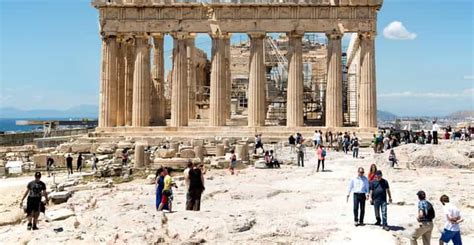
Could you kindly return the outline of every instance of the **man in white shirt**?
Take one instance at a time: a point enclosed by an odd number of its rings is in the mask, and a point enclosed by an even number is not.
[[[461,217],[459,209],[455,206],[449,202],[449,198],[447,195],[443,195],[439,198],[443,206],[444,215],[446,221],[445,226],[440,238],[440,245],[443,245],[444,243],[448,243],[452,241],[454,245],[462,245],[460,229],[459,225],[463,220]]]
[[[321,135],[316,129],[315,132],[313,136],[313,138],[314,146],[316,147],[321,144]]]
[[[433,144],[438,144],[438,136],[437,132],[438,132],[440,128],[436,121],[433,121],[432,130],[433,140]]]
[[[191,197],[190,196],[189,189],[190,183],[189,172],[192,168],[193,170],[193,162],[190,160],[188,160],[188,164],[187,167],[183,172],[185,185],[186,195],[186,209],[188,208],[188,204],[190,201]]]
[[[369,183],[368,179],[364,175],[364,168],[360,167],[358,169],[358,175],[350,181],[348,188],[348,192],[346,200],[348,203],[349,197],[351,192],[353,192],[353,203],[354,221],[355,226],[365,225],[363,221],[365,213],[365,202],[368,198],[369,188]],[[359,206],[360,208],[360,216],[359,213]]]

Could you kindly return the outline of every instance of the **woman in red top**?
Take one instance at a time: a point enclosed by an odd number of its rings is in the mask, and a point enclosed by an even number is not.
[[[323,145],[321,143],[319,146],[318,144],[318,149],[316,151],[317,157],[318,157],[317,172],[319,172],[319,167],[322,162],[322,172],[324,172],[324,163],[326,154],[326,150],[325,150]]]
[[[369,182],[371,182],[375,180],[375,174],[377,170],[377,168],[375,164],[372,164],[370,168],[370,170],[368,174],[368,178]]]

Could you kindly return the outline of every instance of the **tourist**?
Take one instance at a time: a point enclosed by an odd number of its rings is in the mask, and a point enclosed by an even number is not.
[[[431,240],[431,235],[433,228],[433,221],[435,214],[432,204],[426,200],[426,195],[424,191],[418,191],[417,194],[419,201],[418,205],[417,220],[419,224],[416,226],[415,230],[410,233],[410,239],[411,245],[417,245],[417,240],[421,235],[424,245],[429,245]]]
[[[268,168],[272,168],[273,166],[271,158],[270,153],[269,151],[265,151],[264,158],[265,163]]]
[[[370,169],[368,174],[368,178],[369,182],[371,182],[375,180],[375,174],[377,171],[377,169],[376,164],[372,164],[370,167]]]
[[[326,150],[323,145],[319,145],[317,150],[316,153],[318,158],[317,171],[315,172],[319,172],[320,163],[322,166],[322,172],[326,171],[323,169],[325,168],[324,165],[325,158],[327,153],[326,154]]]
[[[384,152],[383,149],[383,141],[384,137],[383,136],[383,132],[380,132],[378,137],[377,138],[377,151],[378,153],[382,153]]]
[[[385,151],[389,149],[390,149],[390,140],[389,136],[385,136],[383,139],[383,151]]]
[[[438,132],[440,129],[440,128],[436,121],[433,121],[432,130],[433,144],[438,144]]]
[[[322,137],[321,133],[317,130],[315,130],[315,132],[313,136],[313,142],[315,147],[319,147],[317,146],[321,144],[321,137]]]
[[[73,172],[73,159],[71,155],[72,154],[68,154],[67,158],[66,159],[66,163],[68,174],[68,178],[69,176],[70,173],[72,176]]]
[[[79,153],[77,160],[77,169],[75,169],[79,172],[82,172],[82,162],[83,160],[82,153]]]
[[[172,187],[178,188],[176,184],[173,182],[172,178],[169,174],[168,171],[169,169],[165,167],[162,174],[164,176],[164,180],[163,181],[164,185],[162,193],[162,197],[161,202],[158,208],[158,211],[162,211],[165,205],[167,204],[169,208],[170,209],[168,209],[171,214],[172,210]]]
[[[444,243],[448,243],[452,241],[454,245],[462,245],[461,235],[460,228],[459,224],[464,221],[461,217],[459,209],[451,203],[450,203],[448,195],[443,195],[440,197],[440,201],[442,204],[446,222],[440,238],[440,245],[443,245]]]
[[[262,135],[260,134],[256,135],[255,136],[255,145],[254,154],[257,154],[257,149],[261,148],[263,153],[264,151],[265,153],[264,147],[263,149]]]
[[[374,205],[374,209],[375,213],[376,221],[375,225],[382,225],[384,230],[388,231],[389,230],[387,223],[387,193],[389,198],[389,203],[392,203],[392,199],[391,194],[389,187],[388,181],[382,178],[382,173],[379,169],[374,176],[376,176],[374,181],[370,183],[370,188],[369,186],[370,191],[369,196],[370,203]],[[382,220],[380,217],[380,210],[382,214]]]
[[[346,132],[345,131],[343,138],[343,147],[342,145],[344,153],[347,154],[348,150],[349,152],[350,142],[350,137],[348,133]]]
[[[204,183],[203,175],[200,169],[198,168],[191,168],[189,171],[189,187],[188,191],[189,195],[189,202],[187,202],[187,205],[186,210],[200,211],[200,208],[202,192],[205,190]]]
[[[48,176],[49,177],[51,176],[51,172],[53,167],[54,161],[54,159],[50,156],[52,155],[48,155],[46,163],[46,165]]]
[[[347,202],[349,199],[350,193],[353,192],[353,209],[355,226],[365,225],[364,224],[365,206],[365,202],[368,197],[369,188],[369,184],[368,180],[364,175],[364,170],[361,166],[358,169],[358,175],[349,182],[348,192],[346,200]],[[359,213],[359,208],[360,210],[360,216]]]
[[[296,143],[296,140],[294,136],[292,135],[290,135],[288,139],[290,148],[290,153],[294,152]]]
[[[352,142],[352,148],[353,154],[353,158],[358,158],[359,150],[359,145],[360,147],[359,141],[357,137],[355,137]]]
[[[280,168],[280,164],[278,160],[274,155],[274,151],[272,150],[270,150],[270,159],[271,157],[272,166],[276,168]]]
[[[192,208],[190,209],[188,209],[190,200],[191,199],[190,196],[189,190],[190,182],[189,173],[192,168],[193,170],[193,163],[189,158],[188,161],[187,167],[183,172],[184,181],[185,185],[186,197],[186,202],[185,204],[186,210],[192,210]]]
[[[372,145],[373,143],[372,147],[373,146],[374,153],[378,153],[378,138],[376,134],[373,134]]]
[[[432,144],[433,138],[433,137],[430,131],[428,131],[427,136],[426,143],[428,144]]]
[[[159,210],[159,206],[161,202],[163,194],[164,182],[163,167],[161,167],[157,169],[155,177],[155,183],[156,199],[155,206],[157,211]],[[168,210],[168,206],[167,204],[163,206],[163,209]]]
[[[92,157],[91,161],[92,159],[92,169],[95,173],[98,170],[97,165],[99,161],[99,160],[95,153],[93,153]]]
[[[45,183],[41,181],[41,173],[36,171],[35,175],[35,180],[28,183],[27,188],[20,202],[20,208],[23,208],[23,202],[27,195],[28,196],[27,200],[27,204],[26,211],[28,218],[27,230],[38,230],[37,223],[40,212],[44,212],[44,207],[48,202],[48,196],[46,191],[46,187]],[[46,199],[46,203],[42,203],[41,199],[43,195]]]
[[[398,159],[397,161],[396,155],[394,149],[391,149],[389,155],[389,159],[388,159],[390,163],[392,168],[394,168],[395,164],[398,164]]]
[[[320,140],[320,144],[324,144],[323,134],[321,130],[319,130]]]
[[[304,159],[305,145],[301,143],[299,143],[296,145],[297,161],[298,166],[304,167]]]
[[[125,148],[122,152],[122,165],[125,166],[127,165],[129,156],[128,154],[128,150],[126,149]]]
[[[229,169],[230,172],[233,176],[234,174],[234,173],[237,163],[237,157],[234,150],[232,150],[230,151],[231,155]]]

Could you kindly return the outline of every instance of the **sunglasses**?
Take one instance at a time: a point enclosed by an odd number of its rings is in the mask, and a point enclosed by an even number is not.
[[[364,172],[365,171],[360,171],[358,172],[363,174]]]

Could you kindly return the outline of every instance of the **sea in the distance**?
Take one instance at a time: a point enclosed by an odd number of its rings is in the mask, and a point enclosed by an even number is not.
[[[79,120],[81,119],[71,118],[0,118],[0,132],[8,133],[15,132],[23,132],[38,131],[42,131],[44,126],[40,125],[16,125],[16,121],[19,120]]]

